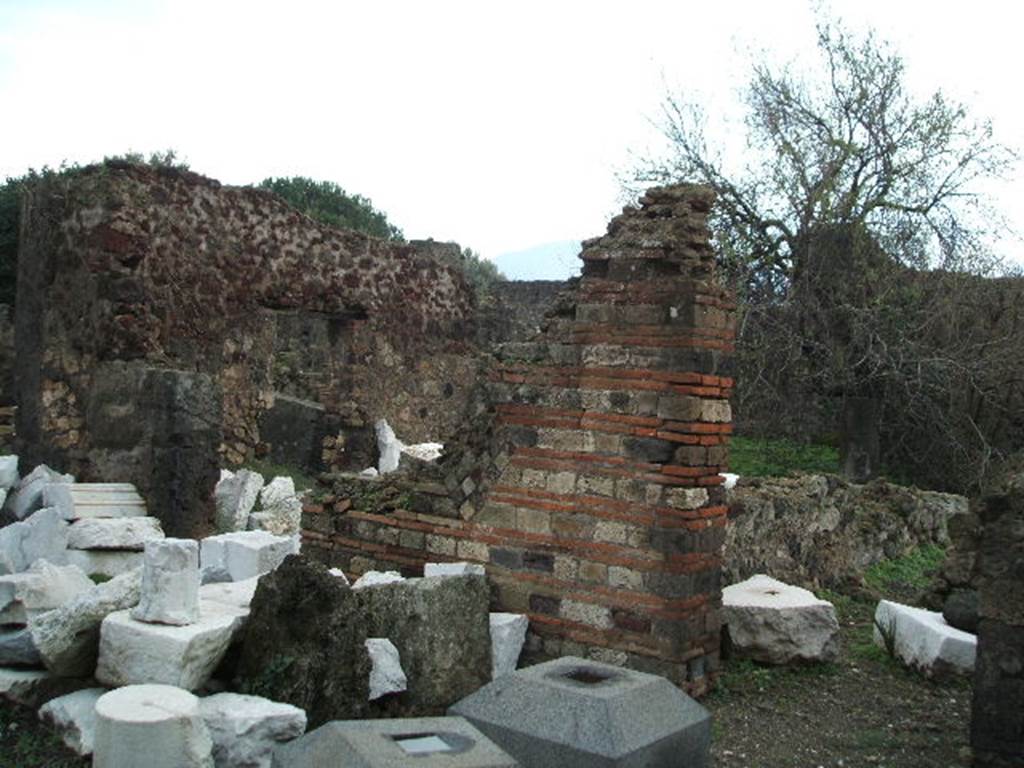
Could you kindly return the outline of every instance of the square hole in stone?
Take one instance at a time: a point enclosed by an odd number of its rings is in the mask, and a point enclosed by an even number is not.
[[[563,677],[572,681],[586,685],[597,685],[613,678],[615,674],[594,668],[584,667],[579,667],[563,674]]]
[[[407,755],[427,755],[454,751],[454,747],[445,741],[440,735],[432,733],[423,733],[419,734],[412,734],[398,735],[391,737]]]

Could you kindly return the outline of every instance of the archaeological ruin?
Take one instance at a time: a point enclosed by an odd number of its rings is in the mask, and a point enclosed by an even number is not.
[[[213,531],[213,489],[220,471],[261,457],[321,474],[329,489],[305,501],[302,553],[356,576],[371,569],[421,573],[424,562],[466,561],[486,566],[493,610],[529,614],[528,653],[537,658],[576,655],[665,676],[695,695],[710,689],[719,664],[721,550],[727,516],[721,473],[728,464],[735,304],[717,280],[706,220],[714,199],[709,189],[687,185],[654,189],[610,222],[607,234],[584,243],[582,276],[568,284],[510,285],[481,307],[458,270],[437,255],[456,246],[429,241],[394,243],[318,224],[265,191],[224,186],[188,171],[110,163],[42,181],[23,200],[14,345],[18,448],[25,468],[45,461],[85,482],[134,483],[168,535],[198,537]],[[442,458],[430,463],[403,456],[398,472],[376,478],[358,476],[378,460],[377,424],[383,419],[405,443],[444,443]]]

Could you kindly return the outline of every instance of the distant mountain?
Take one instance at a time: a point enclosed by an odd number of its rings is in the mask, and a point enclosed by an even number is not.
[[[494,263],[509,280],[564,280],[579,274],[581,263],[577,257],[580,250],[580,241],[560,241],[537,245],[520,251],[504,253],[495,257]]]

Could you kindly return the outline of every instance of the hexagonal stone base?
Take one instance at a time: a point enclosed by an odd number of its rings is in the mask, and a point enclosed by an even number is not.
[[[652,768],[667,767],[706,768],[709,764],[711,721],[707,711],[664,678],[574,657],[566,657],[524,669],[496,680],[449,708],[449,714],[463,716],[523,765],[533,768]]]
[[[345,766],[349,768],[396,768],[415,765],[420,768],[517,768],[518,763],[461,717],[435,717],[431,718],[353,720],[330,722],[301,738],[275,749],[272,768],[318,768],[322,766]]]

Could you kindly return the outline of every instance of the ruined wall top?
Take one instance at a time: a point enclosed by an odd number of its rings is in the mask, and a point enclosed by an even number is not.
[[[380,330],[404,333],[457,334],[472,314],[472,295],[460,273],[410,244],[387,241],[317,223],[265,190],[227,186],[190,172],[124,164],[106,164],[72,175],[58,197],[64,211],[54,211],[72,254],[55,268],[82,269],[97,279],[97,302],[90,314],[104,327],[96,329],[109,343],[110,357],[136,357],[165,352],[170,338],[207,339],[219,337],[232,323],[259,308],[280,309],[295,308],[352,318],[369,318]],[[54,208],[56,199],[41,188],[26,205]]]
[[[714,190],[694,183],[648,189],[639,199],[639,208],[627,206],[622,213],[611,220],[605,235],[584,242],[580,257],[584,262],[583,277],[607,277],[613,279],[633,281],[680,274],[699,279],[711,279],[714,272],[714,254],[709,242],[710,234],[707,227],[707,218],[715,199]],[[646,263],[648,268],[641,268],[639,263]]]

